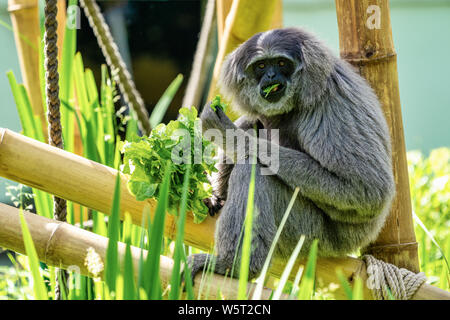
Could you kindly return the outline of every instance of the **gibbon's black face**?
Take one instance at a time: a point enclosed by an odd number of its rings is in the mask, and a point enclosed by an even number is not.
[[[286,87],[295,69],[294,63],[285,57],[275,57],[268,59],[262,59],[255,62],[251,65],[251,67],[253,74],[259,85],[259,92],[262,98],[270,102],[278,102],[285,93]]]

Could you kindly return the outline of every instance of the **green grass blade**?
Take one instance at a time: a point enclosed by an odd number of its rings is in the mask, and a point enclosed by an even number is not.
[[[254,163],[252,166],[249,187],[245,220],[245,225],[241,259],[239,278],[238,297],[239,300],[243,300],[247,299],[247,289],[249,269],[251,252],[252,228],[253,223],[254,203],[255,184],[256,172],[256,166]]]
[[[300,265],[297,272],[293,282],[292,289],[290,293],[290,299],[294,299],[298,294],[299,290],[299,285],[301,277],[303,273],[304,267],[303,265]]]
[[[191,164],[186,164],[186,170],[184,176],[182,194],[177,224],[177,233],[175,246],[174,253],[174,265],[172,271],[171,282],[171,290],[169,295],[169,299],[174,300],[179,299],[180,293],[180,281],[181,283],[180,266],[184,251],[183,245],[184,233],[186,214],[187,201],[191,168]]]
[[[71,28],[67,25],[66,25],[63,42],[63,47],[61,59],[60,74],[60,95],[61,99],[68,101],[70,98],[72,87],[72,70],[73,62],[76,51],[76,40],[77,36],[76,32],[76,28]],[[69,0],[68,7],[73,6],[77,6],[79,0]]]
[[[312,243],[308,257],[307,266],[306,264],[305,272],[301,281],[298,298],[301,300],[310,300],[314,292],[315,274],[315,270],[317,257],[318,245],[318,240],[316,239]]]
[[[363,282],[361,278],[360,277],[356,277],[353,288],[352,296],[353,294],[353,300],[364,300],[363,289]]]
[[[106,256],[105,281],[108,287],[110,292],[115,292],[116,288],[116,278],[119,271],[118,248],[118,242],[120,230],[120,175],[118,174],[116,178],[111,214],[108,221],[108,238],[109,238]]]
[[[124,292],[123,296],[124,300],[132,300],[136,298],[136,289],[134,277],[134,270],[132,257],[130,244],[130,240],[128,237],[126,243],[126,248],[124,260]]]
[[[336,274],[341,284],[342,289],[343,289],[345,294],[346,294],[348,300],[353,300],[353,291],[342,270],[341,269],[337,269],[336,272]]]
[[[438,248],[441,253],[444,260],[446,264],[448,272],[450,273],[450,267],[444,251],[435,239],[431,233],[426,227],[421,220],[416,214],[413,210],[413,218],[416,223],[422,228],[425,233],[436,247]]]
[[[260,275],[256,281],[256,287],[253,294],[252,299],[255,300],[260,300],[265,279],[270,263],[272,257],[277,243],[286,222],[294,204],[296,199],[299,192],[298,186],[294,191],[294,192],[288,205],[275,235],[265,261]]]
[[[168,200],[170,181],[172,166],[171,162],[167,160],[165,167],[163,182],[158,197],[158,203],[151,228],[149,246],[149,252],[146,264],[146,269],[149,274],[149,280],[146,287],[146,291],[150,300],[157,300],[161,299],[161,292],[159,270],[161,249],[163,238],[165,217],[168,205]]]
[[[139,131],[137,121],[137,117],[135,113],[131,108],[129,111],[129,116],[130,116],[127,122],[126,129],[126,140],[129,141],[133,141],[136,136],[138,136]]]
[[[37,214],[38,214],[47,218],[52,219],[53,219],[53,202],[50,195],[49,194],[37,189],[33,188],[33,192],[35,196],[34,198],[36,209]]]
[[[75,82],[75,85],[77,96],[78,101],[83,114],[84,114],[88,120],[92,114],[92,109],[88,108],[89,104],[85,79],[85,73],[83,61],[81,54],[79,52],[75,54],[73,69],[73,74]]]
[[[48,300],[48,296],[46,288],[39,269],[39,261],[33,241],[25,220],[23,211],[21,208],[19,213],[20,219],[22,232],[26,254],[28,256],[30,268],[33,279],[33,287],[36,300]]]
[[[155,128],[162,120],[168,108],[179,88],[183,80],[183,75],[179,74],[172,82],[165,91],[154,108],[151,114],[150,119],[150,124],[152,128]]]
[[[187,261],[186,254],[187,253],[183,252],[183,262],[185,267],[184,278],[185,282],[186,296],[188,300],[194,300],[195,298],[194,292],[193,289],[193,285],[190,271],[187,265]]]
[[[7,75],[16,105],[23,131],[24,135],[32,138],[36,138],[36,131],[34,123],[33,114],[31,110],[31,106],[26,103],[23,96],[23,92],[21,91],[20,86],[17,82],[15,77],[12,71],[8,71]]]
[[[126,212],[123,227],[123,233],[122,242],[126,243],[126,247],[124,261],[124,273],[123,271],[124,289],[123,298],[126,300],[132,300],[136,298],[136,288],[134,278],[134,270],[131,250],[132,226],[131,216]]]
[[[306,236],[302,235],[299,240],[290,257],[285,267],[281,277],[278,285],[272,297],[272,300],[277,300],[280,298],[286,283],[296,260],[304,243],[305,237]]]

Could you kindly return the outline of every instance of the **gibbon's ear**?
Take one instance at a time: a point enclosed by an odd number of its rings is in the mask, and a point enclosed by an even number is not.
[[[300,44],[300,68],[297,68],[296,74],[294,77],[299,76],[299,82],[298,84],[299,88],[301,101],[306,105],[313,105],[324,93],[326,89],[328,80],[330,77],[334,67],[334,58],[327,48],[321,42],[311,39],[304,39]]]

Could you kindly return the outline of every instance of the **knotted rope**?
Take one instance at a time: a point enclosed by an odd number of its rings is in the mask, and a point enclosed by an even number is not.
[[[412,298],[418,289],[427,279],[423,272],[415,273],[403,268],[399,268],[392,264],[377,259],[370,255],[365,255],[361,258],[366,262],[368,278],[368,282],[367,285],[377,300],[387,300],[391,298],[398,300],[408,300]]]
[[[114,79],[118,84],[125,101],[136,113],[138,120],[139,129],[146,135],[150,134],[151,130],[148,113],[145,107],[145,103],[137,90],[130,74],[121,56],[117,46],[95,0],[80,0],[80,3],[84,10],[85,14],[94,33],[111,72]]]
[[[56,147],[63,149],[62,130],[60,119],[59,81],[58,66],[57,30],[58,23],[56,18],[57,14],[57,0],[46,0],[45,5],[45,36],[44,34],[45,50],[46,90],[47,117],[48,117],[49,144]],[[54,210],[53,214],[55,219],[59,221],[66,221],[67,211],[66,201],[58,197],[54,196]],[[55,299],[61,299],[61,284],[65,278],[64,272],[58,269],[55,293]]]

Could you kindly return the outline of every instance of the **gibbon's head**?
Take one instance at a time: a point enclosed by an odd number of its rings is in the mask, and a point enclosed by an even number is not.
[[[219,82],[219,87],[226,98],[232,101],[232,105],[236,106],[241,111],[251,116],[263,115],[268,117],[287,113],[295,107],[299,107],[312,105],[324,93],[336,59],[325,45],[318,41],[315,36],[301,29],[295,28],[285,28],[272,30],[257,34],[241,45],[226,57],[222,67]]]

